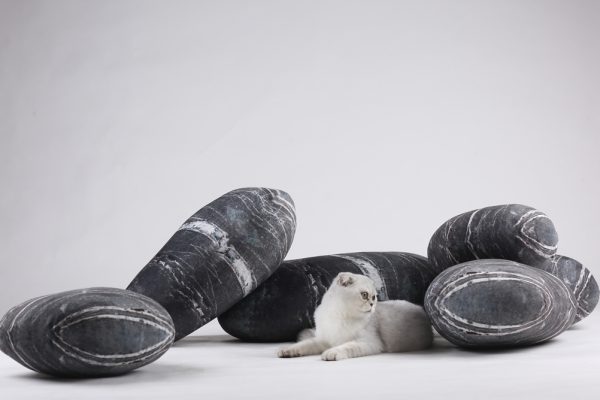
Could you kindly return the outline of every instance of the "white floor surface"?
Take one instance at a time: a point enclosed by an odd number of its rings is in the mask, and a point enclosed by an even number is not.
[[[240,342],[224,333],[216,320],[174,345],[164,356],[152,364],[121,377],[81,380],[57,380],[29,371],[5,355],[0,354],[0,398],[5,399],[241,399],[391,399],[569,399],[600,399],[600,312],[597,312],[546,344],[515,350],[483,353],[460,350],[439,337],[430,351],[407,354],[386,354],[336,362],[323,362],[317,356],[294,359],[279,359],[274,355],[280,344],[252,344]]]

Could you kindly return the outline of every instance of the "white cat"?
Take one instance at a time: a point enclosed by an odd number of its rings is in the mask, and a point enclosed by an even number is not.
[[[299,342],[279,350],[277,356],[284,358],[321,354],[322,360],[332,361],[364,356],[385,352],[401,352],[421,350],[431,346],[433,338],[431,325],[422,307],[403,300],[384,301],[377,304],[377,293],[373,281],[365,276],[346,272],[342,272],[336,277],[324,296],[314,315],[316,328],[302,331],[299,336]]]

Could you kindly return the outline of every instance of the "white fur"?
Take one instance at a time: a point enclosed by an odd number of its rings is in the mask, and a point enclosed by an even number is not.
[[[279,350],[277,356],[286,358],[320,354],[323,360],[331,361],[364,356],[385,352],[401,352],[421,350],[431,346],[433,338],[431,326],[422,307],[403,300],[384,301],[377,304],[377,294],[373,280],[365,276],[344,272],[336,277],[314,313],[316,328],[302,331],[299,336],[299,342]]]

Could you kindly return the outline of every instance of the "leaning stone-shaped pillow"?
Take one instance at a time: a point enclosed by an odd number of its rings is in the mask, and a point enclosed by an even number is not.
[[[530,345],[546,341],[558,335],[572,324],[576,315],[576,307],[573,295],[560,279],[542,270],[508,260],[486,259],[463,263],[447,269],[435,278],[428,289],[425,298],[425,309],[435,329],[445,338],[456,345],[471,348],[492,348]]]
[[[451,218],[439,227],[433,235],[428,246],[428,257],[433,266],[437,269],[438,273],[451,266],[471,260],[491,258],[510,260],[541,268],[550,263],[557,249],[558,236],[552,221],[542,212],[527,206],[516,204],[503,205],[487,207],[467,212]]]
[[[314,327],[313,313],[337,274],[341,272],[349,272],[366,275],[374,281],[378,291],[379,300],[405,300],[419,304],[423,304],[423,298],[429,284],[435,275],[426,258],[411,253],[391,252],[361,252],[345,254],[322,256],[285,261],[273,275],[248,296],[219,317],[219,322],[225,331],[238,338],[247,341],[270,342],[293,341],[302,329]]]
[[[598,284],[590,271],[579,262],[569,257],[557,255],[552,259],[552,263],[545,266],[544,270],[551,273],[561,279],[574,295],[577,307],[577,313],[574,323],[578,322],[589,315],[595,308],[598,303],[600,294]]]
[[[282,191],[264,188],[245,188],[229,192],[202,208],[186,221],[148,264],[136,276],[127,289],[149,296],[165,307],[172,317],[176,328],[176,340],[186,336],[216,317],[247,295],[272,274],[284,259],[292,243],[296,225],[294,204],[290,196]]]
[[[139,294],[120,289],[106,288],[91,288],[65,292],[39,297],[25,302],[9,310],[0,322],[0,349],[15,360],[31,370],[57,376],[84,377],[106,376],[121,374],[151,363],[167,351],[174,339],[175,331],[169,314],[155,301]]]

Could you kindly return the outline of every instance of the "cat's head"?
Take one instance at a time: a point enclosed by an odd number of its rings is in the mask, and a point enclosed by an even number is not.
[[[348,272],[341,272],[335,278],[332,285],[343,299],[345,305],[352,311],[364,313],[369,313],[375,310],[377,299],[377,292],[373,281],[369,278],[365,276]]]

